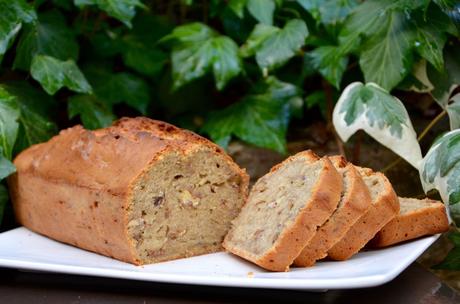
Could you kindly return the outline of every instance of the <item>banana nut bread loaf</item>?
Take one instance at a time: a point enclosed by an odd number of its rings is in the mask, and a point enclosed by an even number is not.
[[[342,191],[342,178],[327,157],[321,159],[310,151],[305,151],[291,157],[272,168],[270,172],[258,180],[252,189],[247,202],[239,215],[234,221],[231,229],[225,238],[223,245],[225,249],[266,269],[274,271],[287,271],[292,263],[315,233],[318,227],[324,223],[336,208]]]
[[[76,126],[62,131],[48,142],[32,146],[18,155],[14,162],[18,172],[8,179],[14,208],[18,221],[29,229],[57,240],[124,261],[136,264],[145,264],[219,251],[224,237],[229,229],[231,221],[237,216],[247,196],[248,176],[218,146],[191,132],[183,130],[166,123],[145,118],[123,118],[108,128],[92,131]]]
[[[449,223],[447,218],[445,205],[440,202],[426,198],[421,200],[413,198],[399,198],[400,206],[400,213],[396,217],[383,227],[369,243],[368,246],[373,247],[384,247],[423,236],[445,232],[449,230]]]

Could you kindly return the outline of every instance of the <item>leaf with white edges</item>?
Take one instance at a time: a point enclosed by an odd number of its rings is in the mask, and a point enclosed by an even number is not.
[[[408,114],[402,102],[374,83],[369,83],[365,84],[358,82],[351,84],[344,90],[335,107],[333,113],[333,123],[337,132],[342,140],[347,141],[357,130],[363,130],[376,140],[396,153],[417,168],[422,158],[420,147],[418,143],[416,134],[414,130]]]

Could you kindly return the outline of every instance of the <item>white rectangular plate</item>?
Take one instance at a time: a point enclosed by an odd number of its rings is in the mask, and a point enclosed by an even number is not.
[[[223,252],[143,266],[135,266],[51,240],[22,227],[0,234],[0,266],[22,269],[126,279],[172,283],[240,287],[290,289],[313,290],[340,289],[370,287],[383,284],[395,278],[432,244],[440,235],[436,235],[388,248],[362,252],[347,261],[337,262],[330,261],[317,263],[314,267],[306,268],[292,268],[290,272],[268,272],[239,258]]]

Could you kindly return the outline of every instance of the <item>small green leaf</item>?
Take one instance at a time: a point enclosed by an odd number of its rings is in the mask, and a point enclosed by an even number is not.
[[[297,0],[298,3],[315,18],[318,22],[322,22],[324,24],[336,24],[345,20],[345,19],[357,5],[358,1],[352,0]]]
[[[414,44],[415,38],[413,31],[409,27],[408,22],[404,13],[395,11],[389,14],[387,21],[379,35],[372,36],[364,45],[360,57],[360,65],[365,77],[366,82],[374,82],[389,91],[395,87],[410,71],[412,63],[412,54],[411,50]]]
[[[340,83],[344,72],[345,72],[348,62],[348,57],[342,55],[339,50],[337,46],[324,46],[315,49],[307,54],[311,57],[311,61],[315,69],[319,71],[321,75],[325,78],[338,89],[340,88]]]
[[[243,18],[244,16],[244,9],[247,3],[247,0],[231,0],[228,2],[228,6],[239,18]]]
[[[33,60],[31,67],[31,74],[33,78],[39,82],[48,94],[53,95],[60,89],[64,87],[76,92],[83,93],[91,93],[93,90],[73,60],[62,61],[53,57],[41,55],[36,55]]]
[[[0,62],[3,55],[12,44],[16,36],[22,27],[22,23],[29,23],[33,21],[37,18],[35,12],[32,7],[26,1],[22,0],[10,1],[12,0],[0,0],[0,12],[2,12],[0,15]]]
[[[411,123],[409,116],[402,102],[374,83],[368,83],[364,86],[361,82],[356,82],[351,84],[344,90],[335,107],[333,113],[333,123],[337,132],[342,139],[346,141],[357,131],[362,129],[376,140],[396,153],[417,168],[422,158],[420,147],[418,143],[416,134]]]
[[[116,118],[109,106],[103,102],[99,100],[93,95],[77,95],[69,98],[68,107],[68,113],[70,120],[78,115],[79,115],[82,122],[86,129],[96,129],[106,127],[110,125]]]
[[[262,70],[267,69],[272,70],[282,65],[295,55],[295,53],[304,45],[306,37],[308,36],[308,30],[304,21],[297,19],[291,19],[282,30],[274,27],[260,25],[256,26],[245,45],[242,48],[242,55],[249,56],[255,53],[257,63]]]
[[[0,87],[0,146],[3,156],[8,159],[12,159],[12,151],[17,137],[19,125],[18,123],[19,113],[19,109],[15,97],[5,90],[4,88]]]
[[[269,25],[273,24],[273,16],[275,9],[276,6],[274,1],[272,0],[247,0],[247,8],[251,15],[257,20],[261,23],[267,24]]]
[[[85,74],[87,77],[93,88],[94,94],[108,105],[112,105],[124,102],[125,103],[137,110],[143,115],[147,114],[147,109],[150,102],[150,92],[149,85],[142,78],[128,72],[114,73],[112,71],[99,66],[92,66],[84,69]]]
[[[449,104],[446,108],[448,115],[449,115],[450,125],[451,130],[457,129],[460,128],[460,92],[453,97],[452,98],[453,102]]]
[[[136,12],[136,8],[145,8],[145,7],[140,0],[74,0],[74,4],[79,7],[82,7],[90,5],[97,5],[99,9],[105,11],[108,15],[117,19],[125,24],[126,26],[131,27],[131,19],[135,16]]]
[[[8,202],[9,198],[8,191],[4,185],[0,185],[0,226],[1,224],[3,219],[5,207]]]
[[[35,55],[45,55],[54,57],[61,60],[66,60],[71,59],[75,60],[78,58],[79,46],[77,42],[73,31],[67,27],[64,16],[56,11],[51,11],[38,16],[38,21],[26,27],[25,32],[21,35],[16,52],[16,56],[13,65],[15,69],[29,70],[31,62]]]
[[[281,82],[273,77],[268,77],[266,80],[255,87],[253,92],[245,97],[240,101],[222,110],[216,112],[212,112],[208,120],[202,128],[202,132],[209,134],[212,139],[217,143],[225,147],[228,143],[233,135],[251,144],[261,147],[272,149],[282,153],[286,153],[286,144],[285,137],[289,119],[290,107],[290,101],[294,98],[298,98],[300,94],[299,89],[291,84]]]
[[[52,120],[50,116],[56,111],[57,104],[52,98],[41,90],[36,89],[26,82],[23,81],[19,82],[10,82],[0,86],[10,94],[14,96],[20,111],[19,120],[19,127],[17,139],[13,150],[18,152],[23,150],[31,145],[46,141],[51,137],[56,134],[58,130],[56,125]]]
[[[221,91],[230,80],[242,72],[242,62],[238,55],[238,48],[235,42],[226,36],[219,36],[206,25],[199,23],[192,23],[192,24],[176,27],[172,33],[161,40],[164,42],[173,42],[173,51],[171,56],[174,84],[174,89],[177,89],[187,83],[203,76],[211,71],[213,72],[217,89]]]
[[[445,134],[435,141],[424,158],[419,167],[420,175],[423,187],[426,192],[432,189],[438,190],[444,202],[449,204],[450,214],[458,226],[460,223],[460,211],[458,207],[460,206],[460,185],[458,181],[460,180],[460,129],[456,129]]]
[[[280,30],[278,27],[273,26],[260,23],[256,25],[245,43],[245,44],[241,46],[240,50],[240,54],[244,57],[249,57],[255,55],[257,50],[261,47],[262,43]]]
[[[7,177],[16,171],[16,168],[12,162],[3,156],[3,155],[0,148],[0,180],[1,180]],[[2,194],[0,188],[0,206],[1,204]],[[0,217],[1,219],[1,215],[0,213]],[[0,208],[1,210],[1,205]]]

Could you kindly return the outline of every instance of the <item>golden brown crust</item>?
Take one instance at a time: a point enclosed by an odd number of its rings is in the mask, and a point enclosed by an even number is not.
[[[295,266],[305,267],[314,265],[316,261],[327,256],[327,252],[331,248],[341,239],[342,239],[351,227],[367,210],[371,204],[371,197],[368,189],[357,170],[352,164],[347,162],[343,157],[335,156],[330,158],[335,167],[339,170],[344,169],[349,183],[344,191],[341,206],[337,208],[331,216],[318,230],[310,242],[305,247],[294,262]]]
[[[334,167],[328,158],[322,158],[323,168],[319,178],[312,191],[312,195],[309,201],[305,202],[305,206],[299,213],[289,228],[283,231],[271,250],[261,257],[256,257],[250,253],[237,247],[228,242],[224,241],[223,245],[225,249],[258,265],[268,270],[275,271],[288,271],[289,267],[308,241],[312,238],[318,226],[323,224],[335,209],[339,200],[342,189],[342,180],[341,176]],[[287,163],[303,153],[310,156],[313,152],[309,151],[305,151],[291,157],[272,168],[269,174],[271,174]]]
[[[379,175],[384,182],[384,191],[378,195],[377,199],[373,202],[365,214],[361,216],[358,220],[350,229],[345,236],[328,251],[328,257],[334,260],[346,260],[355,254],[367,244],[375,235],[379,231],[391,220],[399,213],[399,203],[398,198],[387,178],[381,173],[376,173],[369,169],[365,169],[360,172],[369,175]]]
[[[14,161],[18,172],[8,179],[14,209],[19,223],[32,230],[57,240],[135,264],[140,262],[135,256],[133,246],[127,233],[127,213],[132,183],[148,168],[165,153],[172,151],[179,153],[187,153],[200,147],[207,147],[220,154],[242,178],[241,189],[243,193],[247,193],[248,176],[219,147],[207,140],[193,133],[163,122],[141,117],[136,118],[122,118],[110,127],[93,131],[77,126],[62,131],[46,143],[35,145],[19,154]]]
[[[449,230],[449,225],[444,204],[437,201],[426,199],[430,204],[430,206],[423,207],[404,214],[400,214],[393,219],[382,228],[369,243],[368,246],[376,248],[388,246],[427,235],[431,235],[445,232]]]

